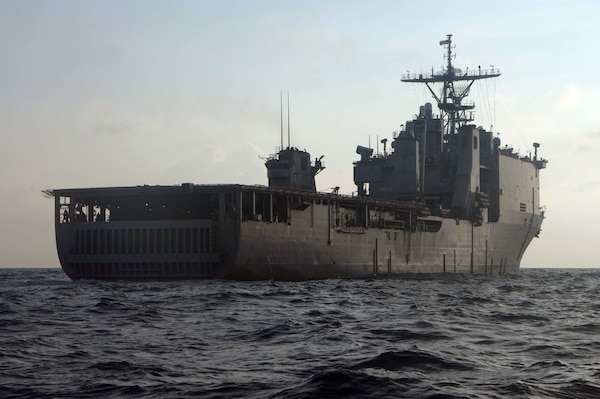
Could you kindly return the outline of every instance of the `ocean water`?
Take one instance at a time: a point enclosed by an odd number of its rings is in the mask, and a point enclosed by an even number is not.
[[[0,269],[0,398],[122,397],[159,398],[167,397],[248,398],[600,398],[600,270],[568,269],[525,269],[518,275],[499,277],[452,275],[438,279],[408,280],[385,278],[368,280],[331,280],[296,283],[270,282],[196,281],[140,283],[86,281],[72,282],[58,269]]]

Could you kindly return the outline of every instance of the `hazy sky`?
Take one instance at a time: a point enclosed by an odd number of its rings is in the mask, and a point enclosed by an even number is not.
[[[54,238],[53,201],[42,196],[41,189],[149,184],[212,183],[267,184],[264,160],[280,143],[280,90],[290,93],[291,144],[323,158],[326,168],[317,178],[317,189],[326,191],[337,185],[345,195],[354,192],[352,162],[359,158],[354,148],[388,137],[418,111],[418,105],[431,100],[424,86],[400,83],[401,74],[442,68],[444,48],[438,44],[449,33],[454,34],[457,67],[497,67],[503,76],[479,83],[470,93],[477,106],[476,123],[500,133],[502,141],[527,155],[534,141],[542,144],[538,152],[550,162],[541,175],[541,203],[548,207],[541,237],[533,241],[521,265],[527,267],[600,267],[597,260],[600,192],[600,120],[598,116],[600,57],[600,1],[498,1],[454,2],[431,0],[426,2],[390,1],[226,1],[0,1],[0,177],[0,267],[58,267]]]

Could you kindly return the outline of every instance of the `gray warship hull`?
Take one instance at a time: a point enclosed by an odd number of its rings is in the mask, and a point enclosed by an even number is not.
[[[298,280],[335,278],[359,278],[385,274],[443,273],[467,273],[497,275],[517,272],[526,247],[539,232],[544,215],[539,208],[538,170],[531,162],[499,153],[504,188],[499,204],[501,216],[498,222],[484,221],[478,226],[466,220],[427,214],[426,208],[411,202],[389,201],[288,189],[238,185],[211,185],[149,186],[54,190],[55,204],[56,239],[60,263],[66,274],[73,279],[134,280],[165,280],[202,278]],[[82,207],[78,217],[68,217],[77,213],[77,207]]]
[[[354,181],[358,189],[355,196],[316,192],[315,177],[324,167],[319,157],[313,164],[309,153],[290,147],[288,121],[288,147],[283,149],[283,122],[281,151],[267,159],[268,186],[227,185],[197,185],[59,189],[46,191],[55,201],[55,228],[59,260],[66,274],[73,279],[142,280],[167,280],[204,278],[298,280],[337,278],[361,278],[385,274],[393,275],[452,273],[496,275],[518,272],[523,254],[533,238],[539,235],[544,214],[539,202],[539,171],[545,168],[547,161],[537,156],[537,142],[534,156],[520,156],[507,146],[501,148],[499,137],[472,123],[474,103],[463,101],[476,80],[498,77],[500,73],[494,69],[463,72],[452,65],[452,34],[439,43],[447,48],[446,69],[436,73],[403,76],[403,82],[424,83],[438,103],[439,115],[434,115],[431,103],[424,104],[417,115],[393,135],[392,150],[387,151],[387,139],[382,139],[383,153],[361,146],[355,151],[362,157],[354,163]],[[435,83],[443,83],[441,92],[433,89]]]

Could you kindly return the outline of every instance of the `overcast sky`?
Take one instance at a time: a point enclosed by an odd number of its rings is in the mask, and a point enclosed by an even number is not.
[[[470,93],[477,106],[476,123],[499,132],[503,144],[509,144],[525,156],[538,141],[540,155],[550,161],[541,175],[541,201],[548,209],[540,239],[535,239],[522,261],[522,267],[600,267],[597,260],[600,192],[600,120],[598,116],[600,57],[600,1],[498,1],[454,2],[435,0],[424,2],[384,1],[226,1],[0,1],[0,178],[0,267],[59,267],[54,240],[53,201],[42,196],[42,189],[149,184],[212,183],[267,184],[263,157],[273,154],[280,143],[280,90],[290,93],[291,144],[322,158],[326,168],[317,178],[317,188],[325,192],[338,185],[344,195],[356,190],[352,180],[356,145],[367,145],[392,134],[418,111],[418,105],[431,100],[425,87],[399,82],[404,73],[436,70],[444,66],[444,48],[438,44],[451,32],[456,46],[456,67],[496,67],[503,75],[496,80],[481,81]]]

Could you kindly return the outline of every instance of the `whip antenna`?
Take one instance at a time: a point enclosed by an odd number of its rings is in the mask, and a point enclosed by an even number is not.
[[[282,95],[282,90],[280,90],[280,115],[281,129],[280,134],[281,146],[281,150],[283,150],[283,114]]]

